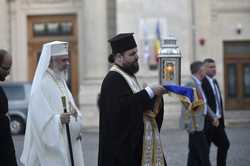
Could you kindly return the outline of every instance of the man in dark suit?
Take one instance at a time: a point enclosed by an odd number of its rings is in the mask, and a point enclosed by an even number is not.
[[[214,60],[209,58],[210,59],[205,59],[204,61],[206,68],[206,76],[202,81],[202,87],[204,92],[206,96],[208,106],[210,107],[212,111],[216,114],[218,119],[219,119],[219,126],[217,127],[213,126],[210,121],[206,118],[204,131],[208,140],[209,146],[210,146],[212,142],[217,148],[217,166],[226,166],[226,160],[227,154],[230,144],[230,143],[225,130],[224,118],[223,109],[223,103],[221,94],[220,89],[218,83],[214,77],[216,74],[216,67],[215,62]]]
[[[186,108],[182,107],[180,122],[181,128],[186,129],[189,135],[189,139],[188,144],[189,150],[188,155],[187,166],[209,166],[211,165],[209,161],[209,148],[208,143],[206,137],[204,133],[204,128],[205,118],[207,115],[210,119],[212,124],[216,126],[218,123],[218,121],[215,114],[207,106],[204,91],[203,93],[201,85],[201,81],[205,76],[205,68],[203,62],[199,61],[194,61],[190,66],[191,71],[192,75],[192,79],[188,82],[186,86],[196,88],[198,99],[204,103],[198,107],[194,108],[196,109],[189,110]]]
[[[10,130],[9,119],[7,115],[8,111],[8,100],[4,92],[2,87],[0,85],[0,148],[0,165],[9,166],[17,166],[15,154],[14,144],[13,143]],[[12,62],[11,56],[7,53],[7,51],[1,49],[0,52],[0,81],[4,81],[7,75],[9,74]]]

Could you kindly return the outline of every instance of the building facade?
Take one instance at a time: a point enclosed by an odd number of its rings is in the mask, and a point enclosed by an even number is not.
[[[134,32],[139,48],[141,71],[137,74],[140,80],[149,84],[158,82],[157,60],[155,58],[155,40],[159,37],[171,35],[176,37],[183,54],[182,63],[182,83],[186,82],[190,76],[189,67],[190,63],[195,60],[202,60],[208,57],[215,58],[217,66],[217,77],[222,88],[227,110],[249,110],[250,96],[250,0],[206,0],[200,1],[196,0],[180,1],[170,0],[166,1],[156,0],[81,0],[0,0],[0,47],[9,50],[13,57],[13,66],[10,81],[31,81],[41,51],[41,47],[44,42],[55,40],[70,41],[70,57],[72,64],[69,70],[71,89],[78,102],[85,117],[86,126],[98,126],[98,109],[96,103],[102,79],[108,71],[109,65],[107,59],[110,49],[107,42],[108,38],[120,32]],[[166,96],[166,118],[174,119],[172,124],[176,125],[180,106],[176,99]]]

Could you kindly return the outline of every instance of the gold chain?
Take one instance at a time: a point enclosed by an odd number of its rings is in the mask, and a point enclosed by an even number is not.
[[[63,87],[62,87],[59,85],[58,79],[52,74],[50,70],[47,70],[47,71],[50,76],[54,81],[58,87],[62,95],[65,95],[65,96],[69,97],[65,94],[64,94],[63,89],[64,86],[64,88],[66,88],[64,84],[64,83],[63,81]]]
[[[67,87],[65,87],[65,83],[63,81],[63,86],[62,88],[59,84],[58,79],[54,77],[56,76],[53,75],[53,72],[52,74],[50,70],[47,70],[49,75],[50,75],[50,76],[54,81],[58,87],[62,95],[62,96],[66,96],[66,99],[70,100],[69,99],[69,98],[66,92],[66,95],[63,90],[63,88],[64,86],[65,90]],[[73,109],[72,108],[72,106],[70,102],[69,104],[69,110]]]

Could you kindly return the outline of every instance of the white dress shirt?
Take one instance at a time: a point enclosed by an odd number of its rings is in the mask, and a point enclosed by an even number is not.
[[[219,93],[220,95],[219,90],[217,86],[218,85],[215,85],[213,81],[215,79],[208,77],[210,76],[206,76],[206,77],[208,80],[213,90],[214,95],[218,100],[217,99],[216,100],[216,116],[219,118],[221,118],[221,112],[219,103],[222,103],[220,102],[222,101],[217,101],[220,100],[220,98]],[[216,96],[217,94],[217,97]]]

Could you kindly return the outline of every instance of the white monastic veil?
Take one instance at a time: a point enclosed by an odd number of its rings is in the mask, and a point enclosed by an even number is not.
[[[65,43],[67,42],[56,41],[52,41],[54,42],[47,43],[43,45],[43,47],[41,55],[36,69],[32,85],[31,92],[31,97],[34,92],[39,86],[44,75],[44,74],[48,68],[50,62],[51,56],[51,49],[52,45],[57,44]]]
[[[42,52],[36,69],[34,77],[32,84],[31,91],[31,96],[30,94],[31,98],[34,92],[35,92],[38,87],[39,89],[39,84],[40,84],[47,69],[48,69],[51,58],[53,56],[52,53],[51,49],[53,45],[63,44],[67,44],[69,42],[57,41],[52,41],[54,42],[45,43],[43,46]],[[80,113],[78,108],[77,108],[73,98],[71,97],[70,96],[70,101],[75,110],[77,110],[78,113],[81,117],[81,113]]]

